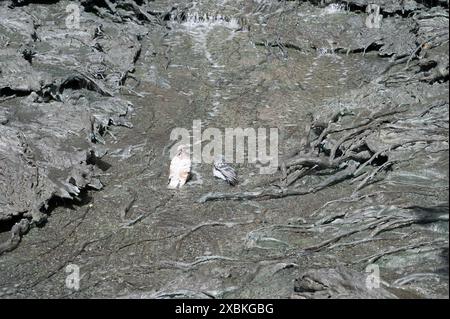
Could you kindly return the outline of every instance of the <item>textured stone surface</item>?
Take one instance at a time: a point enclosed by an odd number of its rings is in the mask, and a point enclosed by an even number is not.
[[[199,1],[186,4],[176,1],[80,1],[54,1],[48,5],[25,1],[0,1],[0,231],[0,298],[64,297],[177,298],[239,298],[437,298],[448,297],[448,12],[445,1],[379,1],[383,18],[380,29],[367,28],[365,8],[369,1],[341,1],[349,6],[330,6],[331,1]],[[246,163],[235,165],[241,182],[233,189],[213,178],[211,164],[194,164],[193,178],[179,193],[166,190],[171,130],[175,128],[192,129],[193,120],[202,120],[203,128],[278,127],[283,137],[279,150],[283,155],[300,148],[307,128],[313,123],[328,123],[338,110],[348,114],[331,126],[337,131],[321,145],[324,157],[354,125],[363,126],[381,114],[388,113],[364,132],[362,153],[370,157],[379,152],[381,156],[361,170],[359,174],[306,194],[275,199],[197,202],[205,193],[237,194],[281,187],[271,186],[282,174],[260,175],[258,166]],[[339,170],[360,163],[347,161],[340,167],[315,172],[296,180],[289,189],[306,189],[323,184]],[[78,292],[65,287],[66,265],[79,265],[82,278]],[[66,28],[67,5],[77,3],[81,16],[79,29]],[[382,288],[371,291],[366,284],[370,266],[378,266]],[[339,151],[346,152],[355,140],[344,141]]]

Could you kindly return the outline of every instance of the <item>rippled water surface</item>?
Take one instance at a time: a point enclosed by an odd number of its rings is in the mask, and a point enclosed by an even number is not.
[[[351,29],[365,17],[338,3],[323,7],[293,1],[224,1],[193,1],[176,7],[169,1],[152,1],[154,12],[168,12],[164,17],[164,27],[148,23],[122,22],[119,28],[108,20],[104,27],[106,36],[112,39],[123,33],[133,40],[139,35],[140,52],[126,85],[117,93],[132,104],[132,129],[118,128],[105,136],[107,152],[104,160],[109,168],[95,171],[105,187],[99,192],[86,192],[86,203],[59,205],[53,210],[45,227],[34,229],[24,237],[18,249],[0,258],[0,269],[9,275],[1,278],[0,289],[5,288],[4,294],[22,297],[58,296],[71,297],[251,297],[290,297],[293,293],[293,282],[300,271],[320,266],[333,268],[340,263],[350,264],[354,255],[366,252],[338,245],[336,255],[327,252],[315,259],[315,255],[298,257],[296,253],[299,249],[316,243],[318,239],[303,225],[337,213],[324,203],[350,196],[347,188],[339,186],[305,196],[265,201],[220,201],[200,204],[196,201],[207,192],[244,192],[269,183],[279,176],[260,175],[257,166],[248,162],[235,165],[239,175],[239,185],[232,189],[212,176],[212,165],[205,163],[194,163],[192,180],[177,192],[166,190],[169,163],[170,135],[174,128],[186,128],[192,135],[193,121],[201,120],[202,128],[278,128],[280,133],[280,155],[298,146],[312,118],[333,113],[360,101],[348,102],[349,94],[372,82],[385,71],[391,60],[368,48],[352,48]],[[78,293],[64,288],[64,268],[67,263],[78,264],[85,275]],[[57,24],[57,15],[64,6],[59,7],[31,5],[39,17],[49,16]],[[375,209],[380,202],[369,197],[359,201],[348,200],[348,211],[358,211],[362,202]],[[89,23],[89,32],[103,20],[89,12],[82,12],[82,23]],[[390,244],[377,239],[366,253],[374,253]],[[50,62],[53,57],[42,54],[33,67]],[[386,261],[386,274],[395,279],[396,268]],[[339,229],[339,221],[325,226],[326,231]],[[94,54],[86,49],[91,55],[91,62],[100,63]],[[17,287],[13,286],[19,275],[24,279]],[[427,267],[434,262],[425,258],[422,266]],[[440,234],[447,230],[437,227],[434,231]],[[119,51],[129,49],[118,44]],[[307,184],[316,177],[302,181]],[[412,94],[410,100],[420,99]],[[406,262],[405,268],[415,266]]]

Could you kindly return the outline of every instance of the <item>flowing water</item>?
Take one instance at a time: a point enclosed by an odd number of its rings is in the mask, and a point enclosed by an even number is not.
[[[260,1],[223,1],[193,1],[182,13],[172,12],[167,19],[167,27],[140,26],[134,31],[141,34],[141,52],[132,77],[139,79],[130,91],[121,91],[121,96],[133,104],[132,129],[118,128],[113,131],[114,137],[106,136],[108,153],[103,160],[111,166],[108,170],[96,172],[105,187],[100,191],[88,191],[89,204],[55,207],[44,227],[31,229],[14,252],[0,257],[0,269],[9,276],[2,277],[0,286],[5,296],[34,297],[46,296],[103,297],[290,297],[293,292],[293,281],[305,265],[291,252],[312,242],[308,230],[294,230],[276,225],[299,225],[328,200],[343,197],[347,190],[339,187],[299,198],[263,201],[196,203],[201,196],[211,191],[246,191],[271,180],[274,176],[260,175],[258,167],[251,163],[235,164],[241,183],[232,190],[227,184],[213,178],[211,164],[203,163],[193,165],[193,178],[183,189],[173,192],[166,189],[169,162],[170,134],[174,128],[186,128],[192,133],[193,120],[202,120],[202,128],[279,128],[283,138],[281,153],[297,146],[312,114],[331,114],[338,110],[342,98],[378,77],[390,61],[371,52],[346,54],[339,50],[335,39],[345,21],[358,15],[337,4],[323,8],[294,2]],[[80,291],[72,291],[64,287],[64,268],[69,263],[79,265],[83,276]],[[116,30],[106,24],[105,33],[113,38]],[[154,6],[164,6],[163,1],[156,1]],[[92,14],[84,13],[87,19],[94,19]],[[134,29],[124,25],[123,32]],[[14,286],[19,274],[22,279]]]

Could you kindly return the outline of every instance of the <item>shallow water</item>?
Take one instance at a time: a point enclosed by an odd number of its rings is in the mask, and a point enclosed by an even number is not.
[[[17,249],[0,257],[0,296],[11,297],[174,297],[262,297],[287,298],[293,295],[293,282],[301,271],[347,264],[353,270],[364,273],[363,264],[351,265],[352,260],[405,242],[415,233],[431,238],[438,237],[433,229],[409,228],[396,239],[377,239],[361,249],[346,245],[306,256],[296,254],[304,248],[320,242],[351,225],[338,221],[311,230],[305,227],[333,214],[354,213],[398,200],[397,195],[384,195],[352,202],[353,186],[345,184],[304,196],[264,201],[223,201],[200,204],[195,201],[208,192],[241,192],[254,189],[279,176],[261,175],[257,166],[251,163],[235,164],[241,182],[235,189],[213,178],[211,164],[204,163],[193,165],[193,179],[179,191],[166,190],[169,161],[170,133],[175,128],[187,128],[192,135],[193,120],[202,120],[202,128],[278,128],[283,136],[280,153],[298,146],[312,115],[319,117],[334,113],[342,107],[352,108],[359,100],[349,101],[352,93],[373,82],[389,64],[389,59],[379,56],[377,52],[343,53],[342,47],[354,45],[349,38],[341,37],[361,15],[336,4],[321,8],[308,4],[272,1],[194,1],[180,12],[172,12],[165,27],[131,22],[116,24],[87,12],[83,15],[87,35],[102,21],[105,25],[105,34],[112,39],[120,32],[133,39],[136,34],[141,35],[141,52],[134,64],[133,75],[115,95],[133,104],[132,129],[120,127],[111,129],[111,135],[105,135],[107,154],[103,159],[110,167],[104,170],[96,168],[95,174],[104,185],[102,191],[88,191],[89,203],[71,203],[55,207],[44,227],[34,228],[25,236]],[[413,252],[405,258],[412,262],[406,265],[394,258],[380,261],[387,281],[398,279],[400,270],[430,271],[437,259],[443,268],[442,251],[436,250],[421,259]],[[84,275],[79,292],[64,287],[66,264],[79,264]],[[442,281],[426,286],[428,290],[421,297],[444,296],[449,285]],[[171,1],[154,1],[154,10],[171,9]],[[44,66],[54,58],[41,49],[42,58],[36,61]],[[350,197],[344,208],[324,203]],[[87,63],[87,57],[98,60],[86,53],[86,58],[67,53],[69,60],[76,57]],[[113,61],[115,69],[121,69],[126,62],[118,59]],[[37,10],[35,14],[43,19],[49,12]],[[48,8],[55,15],[65,6]],[[301,182],[307,185],[318,177],[308,177]],[[58,33],[51,39],[43,36],[43,41],[58,41]],[[435,169],[440,177],[445,170],[436,164]],[[119,46],[118,52],[127,50],[125,45]],[[445,195],[441,194],[435,200],[445,200]],[[357,222],[365,223],[364,214]],[[349,241],[362,240],[357,235]]]

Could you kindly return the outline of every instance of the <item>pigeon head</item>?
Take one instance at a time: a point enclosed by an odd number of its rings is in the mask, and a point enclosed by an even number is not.
[[[215,162],[218,163],[224,163],[225,161],[225,156],[221,154],[215,157]]]
[[[190,149],[189,145],[188,145],[182,144],[184,145],[179,145],[177,148],[177,156],[185,155],[189,155],[189,151]]]

